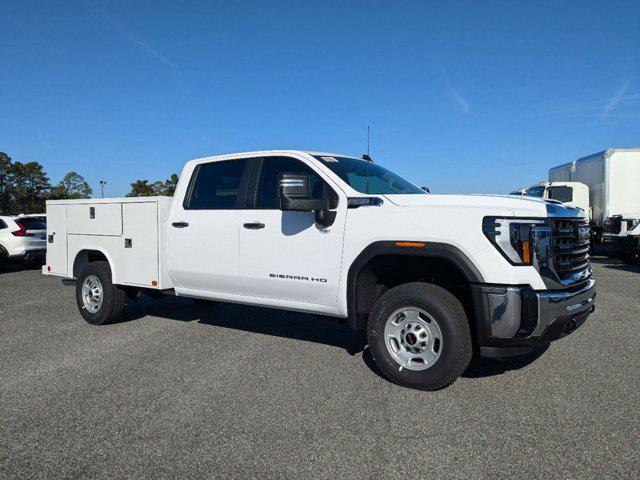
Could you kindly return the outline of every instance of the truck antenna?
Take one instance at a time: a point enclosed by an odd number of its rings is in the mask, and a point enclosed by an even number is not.
[[[370,156],[370,125],[368,125],[367,128],[367,156]]]
[[[367,153],[363,155],[363,159],[370,162],[374,162],[373,161],[370,156],[370,127],[368,124],[367,129]]]

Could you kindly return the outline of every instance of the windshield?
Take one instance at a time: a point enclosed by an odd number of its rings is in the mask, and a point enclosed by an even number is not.
[[[392,172],[372,162],[358,159],[343,157],[321,156],[315,156],[316,159],[320,161],[337,175],[345,182],[355,190],[361,193],[372,194],[427,194],[423,190],[406,180]]]
[[[551,199],[557,200],[561,202],[571,202],[573,196],[572,187],[566,186],[558,186],[556,187],[549,187],[548,193],[548,197]]]
[[[544,186],[536,186],[534,187],[527,188],[526,195],[527,196],[542,198],[544,196],[545,188]]]

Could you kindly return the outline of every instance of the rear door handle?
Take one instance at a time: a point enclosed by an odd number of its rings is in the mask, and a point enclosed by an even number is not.
[[[181,221],[182,222],[173,222],[172,225],[173,227],[178,228],[184,228],[189,226],[189,223]]]
[[[244,228],[249,229],[258,230],[256,229],[261,229],[265,227],[265,224],[258,222],[255,222],[251,223],[244,223]]]

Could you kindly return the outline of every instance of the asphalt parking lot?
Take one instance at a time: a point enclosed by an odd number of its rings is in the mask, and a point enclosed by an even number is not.
[[[184,299],[143,300],[129,308],[125,322],[96,328],[83,322],[76,309],[73,288],[33,270],[11,269],[0,276],[0,478],[171,478],[423,478],[637,478],[640,471],[640,332],[640,267],[627,265],[601,254],[593,258],[598,287],[597,310],[576,333],[525,359],[474,361],[462,378],[445,390],[433,393],[406,390],[383,379],[376,372],[369,355],[345,326],[311,316],[229,304],[201,308]]]

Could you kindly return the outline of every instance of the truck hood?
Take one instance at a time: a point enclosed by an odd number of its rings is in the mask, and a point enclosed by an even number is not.
[[[585,215],[581,209],[573,207],[567,207],[559,203],[531,197],[518,197],[507,195],[437,195],[429,194],[423,195],[412,194],[408,195],[385,195],[384,197],[392,204],[404,207],[443,207],[476,208],[488,211],[495,211],[495,215],[508,214],[515,216],[522,216],[545,217],[549,216],[572,217],[577,217]]]
[[[635,212],[631,212],[618,214],[616,214],[622,217],[622,219],[628,220],[640,218],[640,212],[636,211]]]

